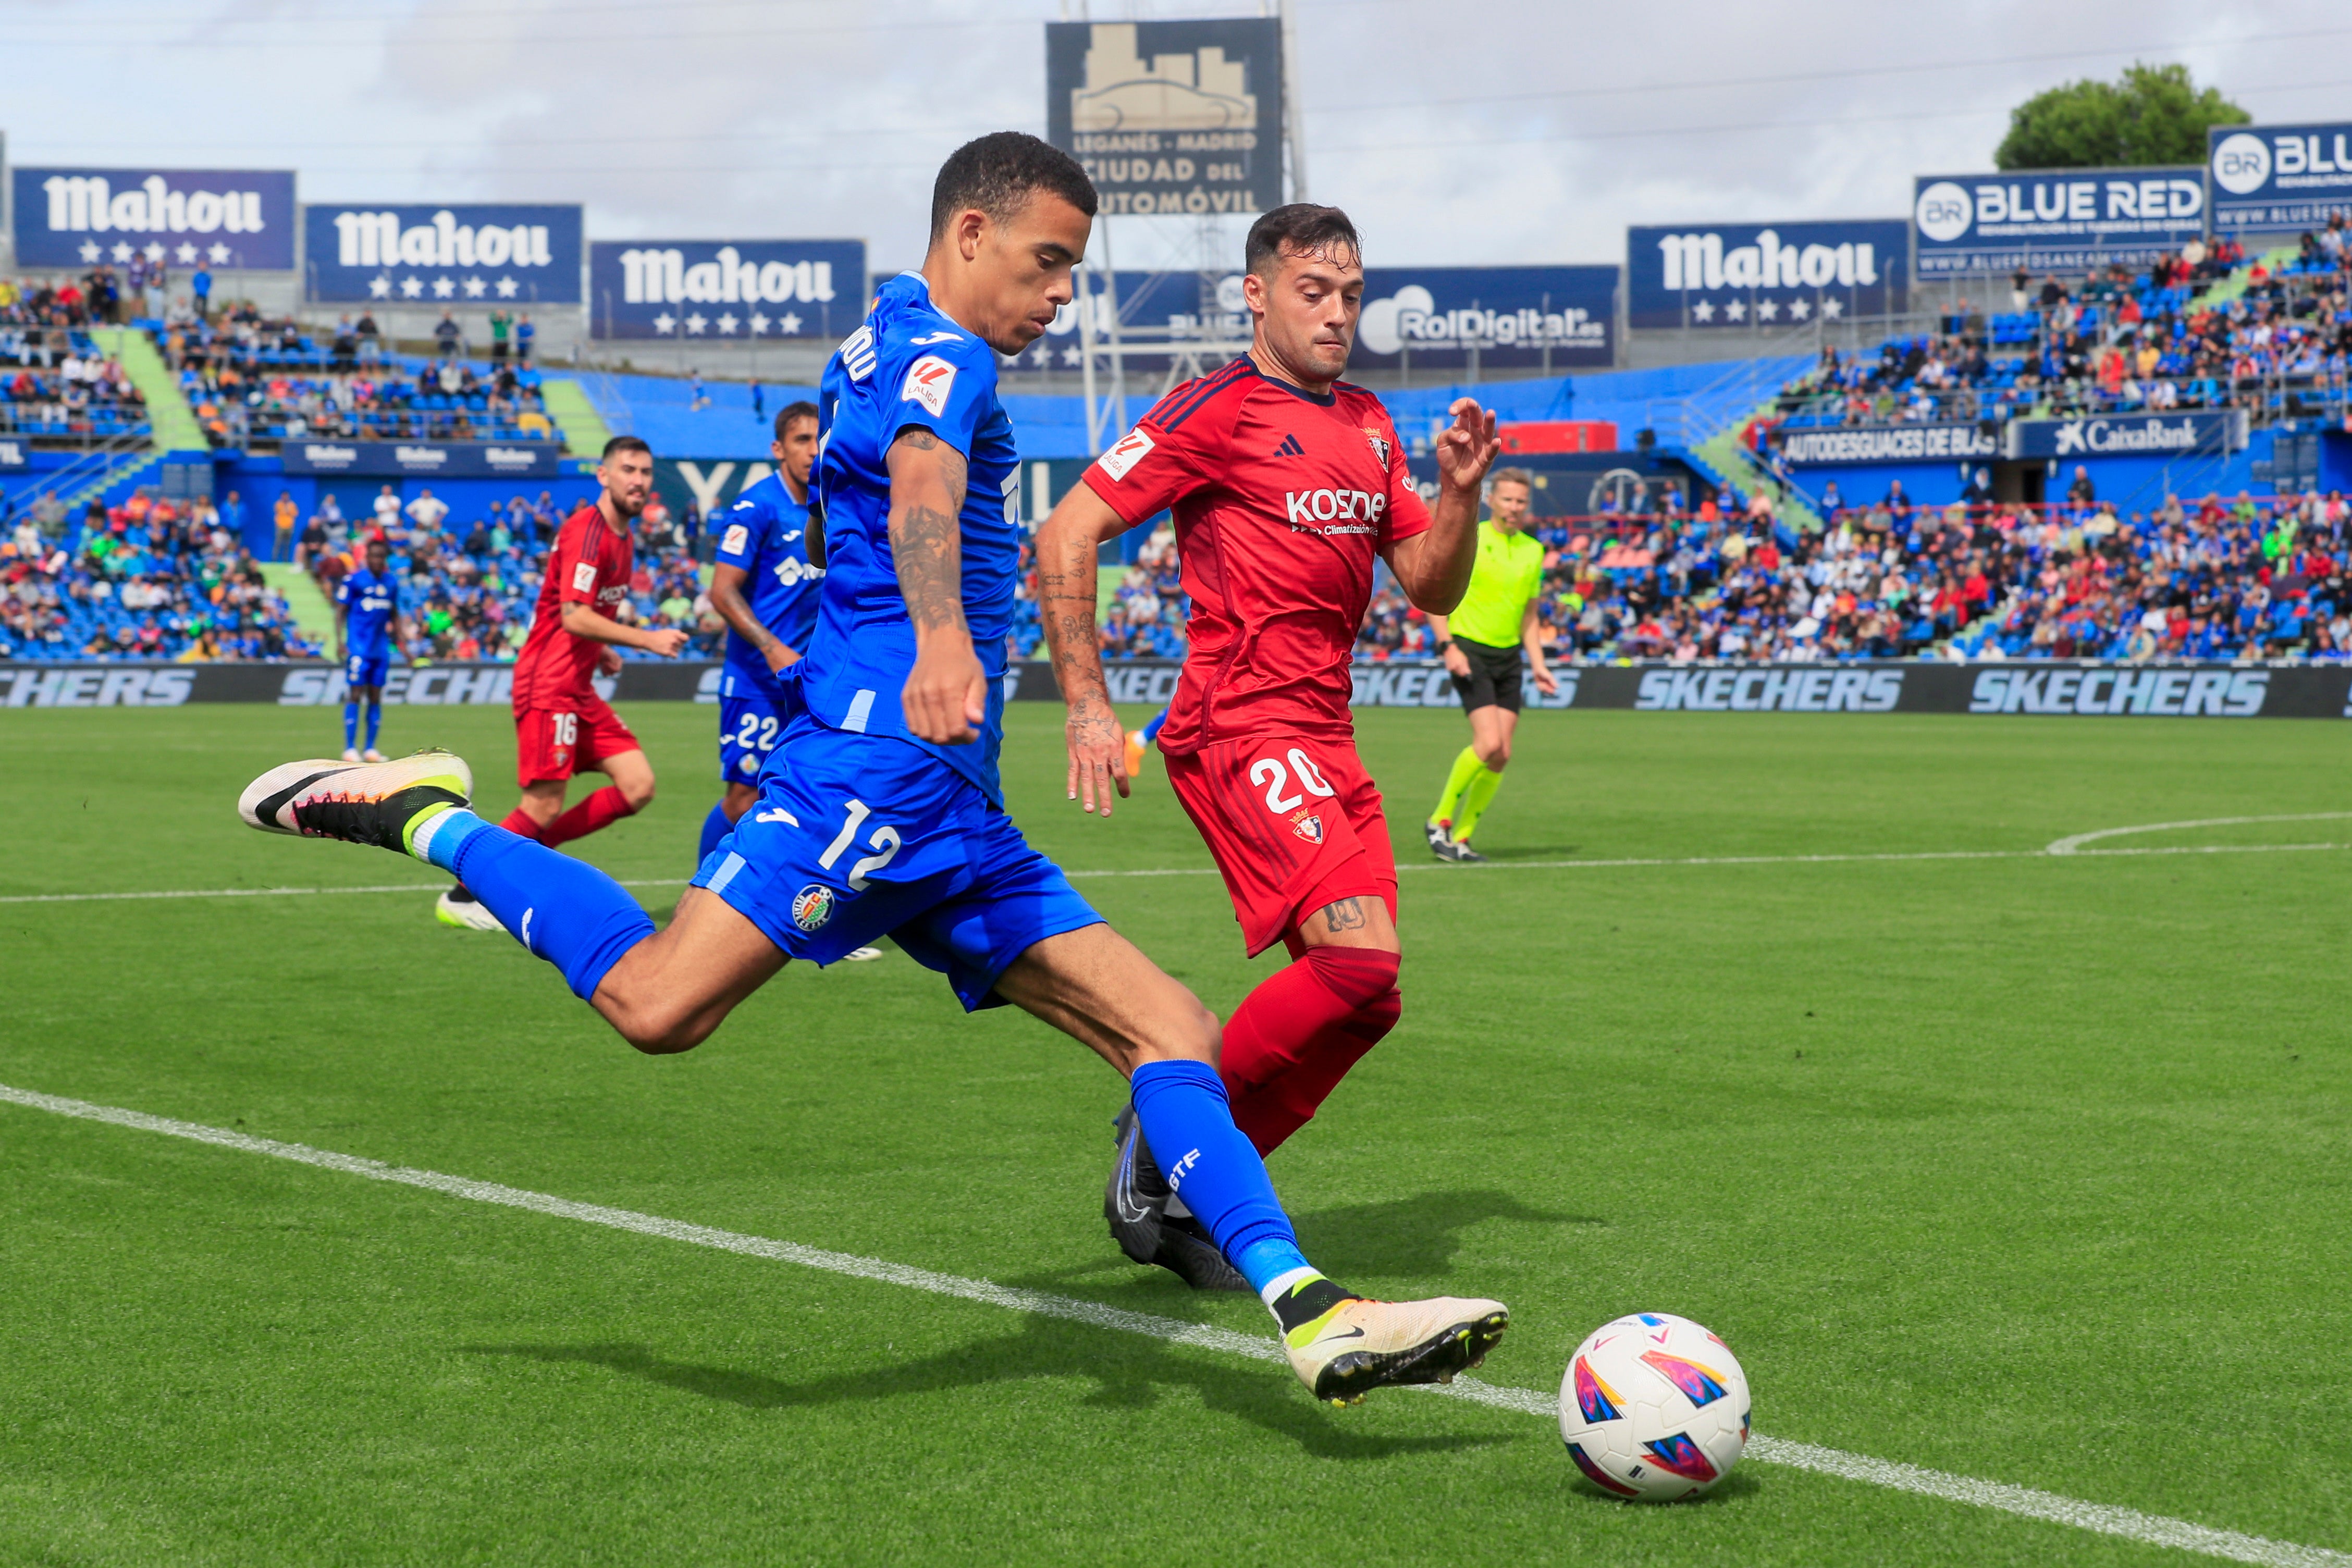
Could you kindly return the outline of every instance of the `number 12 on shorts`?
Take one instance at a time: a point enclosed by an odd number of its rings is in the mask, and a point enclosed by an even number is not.
[[[890,825],[877,825],[866,841],[866,846],[878,852],[855,861],[846,882],[849,892],[862,892],[869,884],[871,874],[887,866],[902,847],[899,831]],[[818,861],[819,868],[830,871],[852,843],[871,813],[870,808],[856,799],[845,801],[845,824]]]

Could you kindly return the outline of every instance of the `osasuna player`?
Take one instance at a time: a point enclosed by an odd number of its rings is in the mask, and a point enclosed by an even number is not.
[[[1540,646],[1537,603],[1541,590],[1544,549],[1524,531],[1532,498],[1532,478],[1524,469],[1507,468],[1495,473],[1490,487],[1491,517],[1477,528],[1474,567],[1466,590],[1451,615],[1431,614],[1431,623],[1471,726],[1473,740],[1455,759],[1435,810],[1424,825],[1425,839],[1438,860],[1474,863],[1486,861],[1469,841],[1494,799],[1509,759],[1522,698],[1523,674],[1531,671],[1539,690],[1549,695],[1558,689]]]
[[[413,632],[401,608],[398,585],[389,570],[389,546],[380,536],[366,542],[363,566],[346,574],[337,584],[334,605],[338,660],[342,664],[347,693],[344,713],[344,761],[383,761],[377,748],[382,716],[383,694],[394,633],[404,644]],[[358,729],[362,704],[366,709],[364,752],[360,751]]]
[[[638,437],[624,435],[607,441],[598,472],[602,493],[564,521],[547,559],[533,622],[516,664],[512,693],[520,801],[501,825],[507,831],[552,848],[598,831],[643,809],[655,797],[656,775],[637,739],[592,685],[594,674],[617,674],[623,645],[672,657],[688,636],[677,629],[640,629],[614,618],[627,600],[634,562],[630,527],[651,495],[654,467],[650,448]],[[446,924],[486,930],[499,928],[496,916],[462,880],[437,901],[436,913]],[[572,776],[600,771],[611,781],[566,810],[564,802]]]
[[[1005,649],[1019,561],[1017,451],[995,388],[998,359],[1032,345],[1066,302],[1097,202],[1077,163],[1033,136],[1001,131],[960,148],[940,172],[924,267],[884,284],[867,319],[827,362],[821,393],[826,429],[817,474],[827,532],[828,575],[803,679],[806,705],[727,849],[706,862],[664,931],[603,872],[484,822],[465,808],[470,780],[461,760],[444,754],[373,766],[294,762],[256,779],[239,804],[248,823],[398,849],[460,874],[513,932],[641,1051],[688,1050],[793,956],[824,963],[882,932],[948,980],[967,1009],[1011,1001],[1080,1040],[1130,1078],[1133,1109],[1157,1147],[1176,1152],[1170,1179],[1275,1313],[1291,1365],[1319,1398],[1350,1402],[1376,1385],[1439,1381],[1478,1361],[1507,1325],[1500,1302],[1449,1299],[1388,1304],[1351,1295],[1307,1264],[1255,1151],[1234,1125],[1216,1071],[1217,1025],[1194,997],[1104,924],[1008,820],[998,782]],[[979,1166],[982,1187],[1022,1178]]]
[[[1388,413],[1373,395],[1340,380],[1357,329],[1363,278],[1358,234],[1339,209],[1295,203],[1260,216],[1246,239],[1244,294],[1255,323],[1250,353],[1169,393],[1083,476],[1043,527],[1037,543],[1041,608],[1067,706],[1068,795],[1106,814],[1129,788],[1122,732],[1104,685],[1092,588],[1098,543],[1172,507],[1190,615],[1188,654],[1159,741],[1171,786],[1223,872],[1250,955],[1281,941],[1295,960],[1255,988],[1223,1026],[1222,1070],[1236,1125],[1266,1155],[1309,1119],[1348,1071],[1401,1017],[1395,864],[1379,795],[1352,743],[1350,656],[1380,559],[1423,611],[1454,609],[1470,574],[1480,482],[1499,450],[1493,416],[1464,398],[1433,445],[1442,483],[1433,513],[1418,493]],[[1159,1173],[1181,1156],[1125,1115],[1105,1206],[1113,1234],[1131,1259],[1166,1263],[1167,1237],[1192,1207]]]
[[[822,549],[814,549],[809,486],[818,441],[819,410],[804,400],[788,404],[775,417],[772,447],[775,471],[744,490],[723,519],[709,595],[710,603],[730,626],[720,682],[719,758],[725,791],[704,821],[698,861],[708,856],[757,797],[757,776],[778,741],[796,703],[792,670],[802,660],[816,621]]]

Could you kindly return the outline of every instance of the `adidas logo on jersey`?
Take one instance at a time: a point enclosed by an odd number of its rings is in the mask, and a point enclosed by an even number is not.
[[[1282,456],[1304,455],[1306,451],[1294,434],[1286,434],[1282,442],[1276,450],[1275,455]]]

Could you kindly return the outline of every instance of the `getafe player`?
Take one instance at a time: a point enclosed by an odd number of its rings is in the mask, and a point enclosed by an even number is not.
[[[1264,1155],[1308,1121],[1351,1066],[1394,1028],[1401,1012],[1396,870],[1380,795],[1353,746],[1350,655],[1380,560],[1425,612],[1454,610],[1470,576],[1480,483],[1499,451],[1494,415],[1464,398],[1433,444],[1441,482],[1434,509],[1423,503],[1386,408],[1370,392],[1340,381],[1357,329],[1364,277],[1358,233],[1339,209],[1296,203],[1261,215],[1245,239],[1244,295],[1255,327],[1249,353],[1171,392],[1085,473],[1039,531],[1040,607],[1067,704],[1068,795],[1108,815],[1132,772],[1102,674],[1093,585],[1098,544],[1171,507],[1191,612],[1188,654],[1159,740],[1173,789],[1224,877],[1250,955],[1281,942],[1295,960],[1253,990],[1224,1025],[1222,1069],[1235,1123]],[[1181,1241],[1189,1202],[1162,1181],[1150,1129],[1123,1115],[1104,1208],[1115,1239],[1132,1260],[1168,1266],[1199,1287],[1226,1283]]]
[[[723,520],[709,594],[710,603],[730,627],[720,683],[720,764],[725,793],[704,821],[698,861],[708,856],[757,797],[757,777],[789,721],[795,700],[793,667],[802,660],[816,621],[822,549],[813,550],[809,484],[817,444],[820,411],[804,400],[788,404],[775,417],[772,447],[775,471],[743,491]]]
[[[1508,1325],[1506,1307],[1489,1300],[1377,1302],[1350,1293],[1308,1265],[1255,1150],[1234,1126],[1216,1070],[1218,1027],[1192,995],[1105,925],[1006,817],[999,780],[1005,648],[1019,563],[1017,450],[995,387],[998,360],[1032,345],[1072,296],[1071,272],[1087,240],[1097,197],[1076,162],[1033,136],[1000,131],[962,147],[943,166],[934,190],[930,244],[921,271],[894,277],[824,370],[817,485],[825,519],[828,571],[802,681],[805,704],[728,846],[706,862],[664,931],[603,872],[484,821],[466,808],[471,777],[460,758],[436,753],[389,764],[289,763],[253,781],[238,806],[250,825],[400,850],[459,875],[530,951],[557,965],[572,988],[641,1051],[688,1050],[793,956],[825,963],[886,931],[916,960],[944,974],[967,1009],[1011,1001],[1088,1045],[1129,1078],[1132,1109],[1186,1205],[1275,1315],[1291,1366],[1318,1398],[1349,1403],[1375,1386],[1441,1381],[1478,1362]]]
[[[389,545],[380,535],[367,541],[362,567],[346,574],[337,585],[334,609],[338,661],[342,664],[348,695],[344,708],[344,762],[384,760],[376,747],[382,717],[383,690],[391,653],[391,632],[404,644],[414,633],[401,608],[398,585],[389,570]],[[364,753],[358,749],[358,727],[362,703],[366,708]]]

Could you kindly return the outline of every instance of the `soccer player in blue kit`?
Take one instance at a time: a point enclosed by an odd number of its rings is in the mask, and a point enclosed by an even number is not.
[[[485,822],[467,809],[470,770],[446,752],[370,767],[311,761],[276,768],[247,787],[238,811],[254,827],[376,845],[449,870],[639,1051],[688,1051],[794,956],[825,964],[882,933],[948,981],[967,1010],[1011,1002],[1080,1040],[1129,1078],[1133,1109],[1172,1186],[1275,1316],[1289,1364],[1317,1398],[1350,1404],[1374,1387],[1444,1381],[1480,1361],[1508,1326],[1503,1303],[1470,1298],[1382,1302],[1351,1293],[1308,1264],[1254,1146],[1234,1125],[1217,1069],[1218,1024],[1196,998],[1105,923],[1009,821],[998,779],[1006,647],[1019,552],[1017,451],[995,388],[998,360],[1034,344],[1066,301],[1097,203],[1078,163],[1034,136],[999,131],[959,148],[939,172],[923,268],[894,277],[824,370],[817,486],[824,508],[828,573],[802,681],[804,704],[730,841],[705,862],[664,931],[604,873]]]
[[[377,747],[382,715],[383,691],[391,654],[391,631],[404,642],[413,634],[400,606],[398,585],[389,570],[389,546],[380,535],[366,543],[363,566],[346,574],[336,586],[334,604],[338,661],[342,664],[347,694],[344,714],[344,762],[383,762],[383,757]],[[362,704],[366,706],[365,752],[357,748]]]
[[[779,410],[773,427],[774,472],[744,490],[723,519],[709,595],[711,604],[730,627],[720,683],[720,762],[725,792],[703,823],[698,862],[708,857],[758,797],[757,777],[797,706],[795,665],[803,659],[816,622],[822,551],[812,557],[810,486],[820,423],[818,406],[803,400]]]

